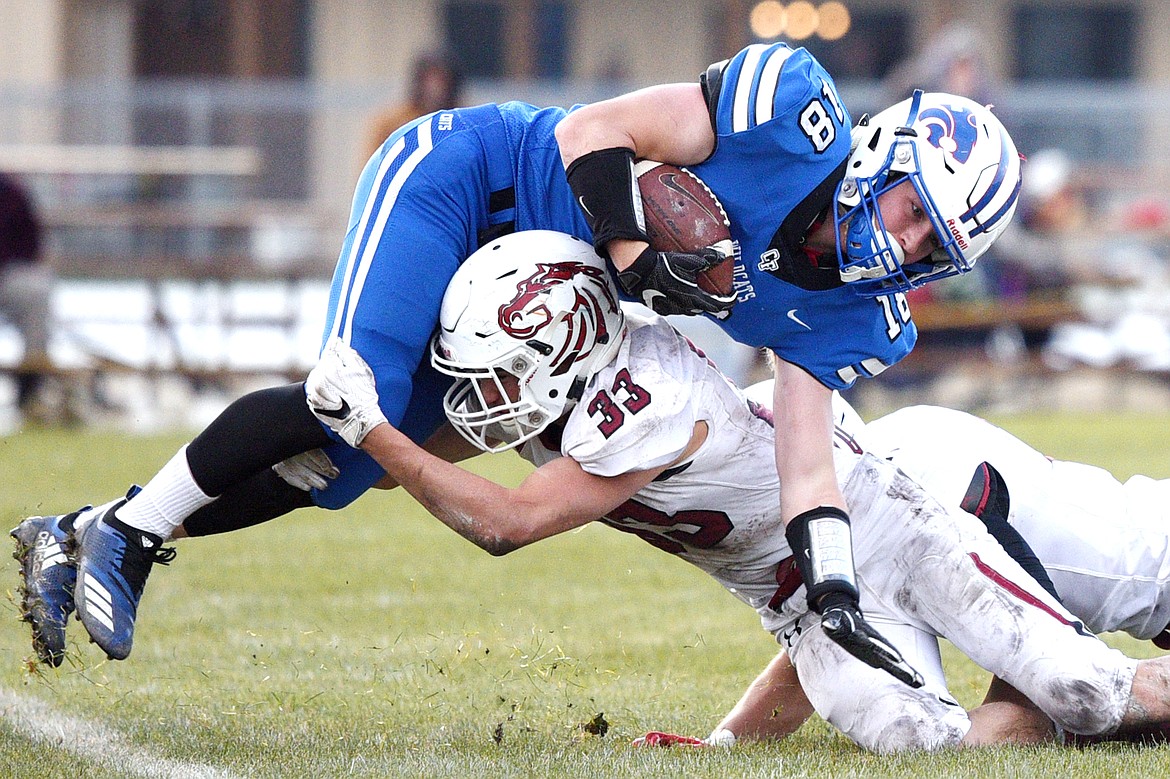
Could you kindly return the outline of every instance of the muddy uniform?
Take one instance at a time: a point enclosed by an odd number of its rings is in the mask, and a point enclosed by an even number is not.
[[[630,333],[614,361],[593,376],[557,438],[549,432],[525,445],[522,454],[537,465],[562,455],[575,459],[587,472],[607,476],[671,463],[683,452],[698,421],[707,423],[709,437],[689,460],[671,468],[604,520],[615,528],[631,532],[703,569],[759,613],[764,627],[789,650],[805,690],[819,714],[866,748],[878,751],[955,746],[970,727],[967,715],[946,690],[937,641],[943,635],[979,664],[1025,692],[1068,731],[1100,732],[1118,725],[1127,702],[1136,663],[1076,627],[1076,621],[1009,557],[974,516],[946,510],[888,462],[841,447],[835,452],[838,478],[851,509],[861,605],[869,619],[928,680],[918,691],[850,656],[819,629],[819,617],[807,610],[804,588],[784,537],[773,451],[774,435],[766,408],[749,401],[663,320],[632,321]]]
[[[1156,480],[1138,475],[1122,483],[1106,470],[1089,465],[1050,459],[1002,429],[969,414],[940,407],[918,406],[902,409],[851,431],[864,449],[891,460],[949,507],[960,507],[971,492],[973,476],[984,462],[990,463],[1004,479],[1008,489],[1008,521],[1032,547],[1065,605],[1094,632],[1123,631],[1143,640],[1161,635],[1170,621],[1170,480]]]

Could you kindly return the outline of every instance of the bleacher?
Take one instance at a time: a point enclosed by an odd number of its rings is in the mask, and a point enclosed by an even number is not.
[[[45,232],[46,258],[54,278],[51,298],[49,359],[26,358],[19,332],[0,316],[0,372],[9,376],[21,371],[44,373],[56,383],[58,403],[75,407],[70,416],[85,416],[83,406],[96,381],[115,382],[122,376],[150,383],[179,380],[197,388],[218,387],[230,394],[248,382],[271,383],[301,379],[316,359],[335,251],[327,236],[340,243],[336,216],[308,205],[241,196],[262,169],[263,159],[255,149],[244,147],[150,147],[54,145],[0,146],[0,169],[18,173],[42,199],[38,210]],[[180,195],[139,202],[124,196],[128,181],[177,182]]]
[[[56,327],[50,369],[69,381],[84,382],[99,374],[235,386],[248,381],[298,379],[311,366],[319,340],[325,290],[340,245],[364,122],[381,95],[345,91],[334,97],[299,92],[287,86],[261,94],[251,88],[224,88],[190,97],[169,89],[110,90],[13,93],[15,112],[0,129],[0,168],[19,172],[39,196],[48,233],[49,260],[59,279],[52,308]],[[922,336],[918,350],[879,380],[879,391],[947,382],[957,376],[990,377],[999,370],[1020,395],[1054,373],[1039,350],[1055,326],[1089,317],[1081,300],[1067,297],[912,306]],[[1103,160],[1084,168],[1103,203],[1139,192],[1156,192],[1170,174]],[[1003,107],[1026,124],[1032,110],[1042,130],[1066,107],[1044,94],[1020,90]],[[13,328],[0,321],[0,372],[20,370],[23,354]],[[177,145],[126,144],[139,125],[166,128]],[[29,143],[30,135],[13,129],[39,122],[58,129],[59,143]],[[1168,241],[1164,227],[1142,235],[1164,259]],[[513,86],[506,96],[557,103],[555,94],[517,94]],[[475,101],[500,98],[483,84],[470,97]],[[854,87],[849,102],[865,107],[869,92]],[[1106,121],[1091,111],[1079,119],[1088,127]],[[1122,375],[1130,366],[1120,363],[1109,370]]]

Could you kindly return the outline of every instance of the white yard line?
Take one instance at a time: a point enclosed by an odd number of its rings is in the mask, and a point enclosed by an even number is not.
[[[151,779],[231,779],[232,774],[212,766],[178,761],[158,756],[127,741],[121,734],[102,724],[58,711],[48,704],[33,697],[21,695],[0,685],[0,718],[19,734],[58,749],[62,749],[111,768]]]

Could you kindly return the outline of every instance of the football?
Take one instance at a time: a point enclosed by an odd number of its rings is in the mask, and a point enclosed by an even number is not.
[[[729,295],[734,291],[733,277],[734,261],[731,252],[730,223],[720,202],[698,177],[685,168],[644,159],[634,166],[641,195],[647,230],[652,248],[658,251],[693,252],[725,241],[728,259],[699,276],[699,287],[714,294]]]

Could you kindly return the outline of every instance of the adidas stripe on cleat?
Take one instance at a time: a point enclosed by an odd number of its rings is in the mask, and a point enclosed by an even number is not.
[[[55,667],[60,666],[64,657],[66,624],[74,608],[74,589],[76,578],[76,568],[67,551],[71,540],[72,522],[80,511],[68,515],[28,517],[9,533],[16,541],[15,559],[19,561],[22,584],[20,592],[22,619],[31,625],[33,648],[40,661]]]
[[[120,660],[128,656],[132,647],[137,608],[148,576],[154,563],[167,564],[176,556],[174,548],[162,548],[163,540],[157,535],[133,528],[118,520],[114,514],[115,506],[76,533],[76,552],[78,567],[78,578],[75,592],[78,617],[93,641],[112,659]]]

